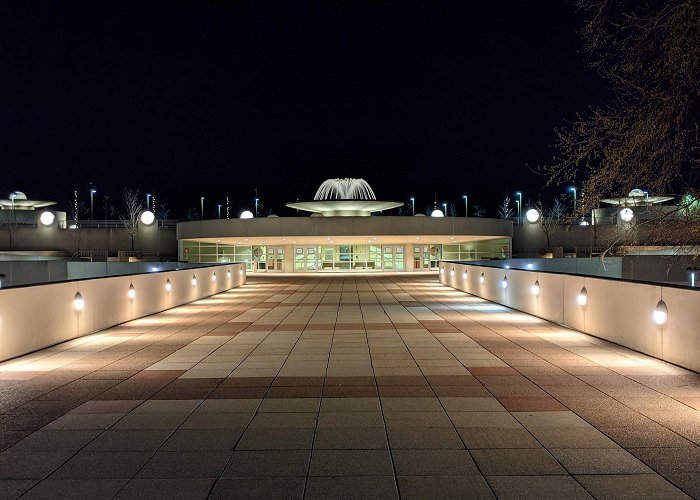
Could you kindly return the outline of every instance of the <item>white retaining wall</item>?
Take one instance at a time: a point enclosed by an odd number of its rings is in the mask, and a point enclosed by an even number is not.
[[[441,261],[439,277],[441,283],[454,288],[621,345],[695,371],[700,372],[700,290],[582,276],[477,266]],[[659,326],[652,320],[652,313],[661,299],[669,310],[666,324]],[[587,304],[581,307],[577,302],[577,297],[583,287],[587,290]],[[530,290],[535,281],[539,281],[540,293],[536,297]],[[501,287],[504,276],[508,284],[506,288]],[[479,282],[483,272],[484,284]]]
[[[237,263],[182,270],[91,279],[0,289],[0,361],[5,360],[131,320],[149,315],[243,285],[246,280],[244,264]],[[74,298],[78,291],[84,300],[83,311],[74,310]],[[136,295],[132,301],[127,295],[131,284],[135,287]],[[168,293],[164,288],[169,278],[173,289]],[[197,279],[196,287],[191,283],[195,275]],[[212,273],[216,273],[216,281],[212,281]],[[230,269],[231,277],[226,275]]]

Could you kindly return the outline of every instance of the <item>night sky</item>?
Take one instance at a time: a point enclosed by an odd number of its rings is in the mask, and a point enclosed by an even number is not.
[[[101,218],[104,194],[117,201],[125,185],[156,193],[158,203],[168,202],[173,217],[183,217],[187,207],[199,208],[200,195],[206,197],[205,216],[210,218],[228,193],[233,216],[252,205],[256,186],[264,209],[280,215],[294,215],[283,203],[297,199],[311,199],[322,180],[333,177],[362,177],[370,183],[379,198],[406,201],[415,195],[417,212],[423,212],[433,201],[454,203],[463,216],[463,193],[494,216],[500,199],[521,189],[527,198],[548,200],[563,188],[541,192],[546,179],[527,169],[551,159],[555,128],[604,96],[601,80],[584,65],[577,33],[583,18],[564,0],[496,2],[384,2],[380,1],[258,2],[45,2],[20,0],[0,3],[0,197],[19,188],[35,199],[59,200],[64,210],[75,186],[86,201],[91,181],[97,190],[94,215]]]

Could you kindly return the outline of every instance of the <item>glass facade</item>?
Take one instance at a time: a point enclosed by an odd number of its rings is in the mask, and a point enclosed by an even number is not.
[[[256,245],[250,246],[180,240],[179,260],[200,263],[243,262],[249,271],[290,272],[372,270],[395,271],[437,269],[441,259],[459,261],[510,258],[510,238],[499,238],[489,240],[450,244],[381,244],[339,245],[331,244],[309,245]],[[412,252],[414,266],[410,267],[411,261],[406,262],[412,255],[408,252]],[[288,263],[286,257],[289,253],[293,254]]]

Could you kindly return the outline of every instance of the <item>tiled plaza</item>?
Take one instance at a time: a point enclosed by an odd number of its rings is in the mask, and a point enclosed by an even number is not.
[[[434,275],[251,276],[247,286],[0,364],[0,478],[0,498],[383,498],[603,498],[656,499],[700,497],[700,375],[442,286]]]

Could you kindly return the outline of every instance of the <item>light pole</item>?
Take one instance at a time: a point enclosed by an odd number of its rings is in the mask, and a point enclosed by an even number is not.
[[[203,220],[203,213],[204,201],[205,197],[203,196],[201,196],[200,199],[200,204],[201,216],[201,220]]]
[[[255,200],[255,216],[257,219],[258,215],[258,208],[259,198],[256,197]]]
[[[569,190],[573,192],[573,199],[574,215],[576,214],[577,208],[577,191],[576,187],[570,187]]]
[[[462,196],[465,202],[465,218],[469,217],[468,216],[468,195],[464,195]]]
[[[521,223],[522,211],[522,192],[519,191],[514,194],[519,198],[517,206],[518,221],[518,225],[522,224]]]
[[[146,210],[150,210],[150,205],[151,193],[146,193],[146,197],[147,201],[146,206]]]
[[[447,203],[443,203],[442,205],[444,209],[444,216],[447,217]]]
[[[410,198],[412,209],[412,215],[415,216],[415,198],[413,197]]]
[[[220,220],[221,216],[221,209],[222,205],[221,204],[217,204],[218,213],[218,217]]]
[[[94,194],[96,193],[96,189],[92,188],[90,190],[90,221],[94,220]]]

